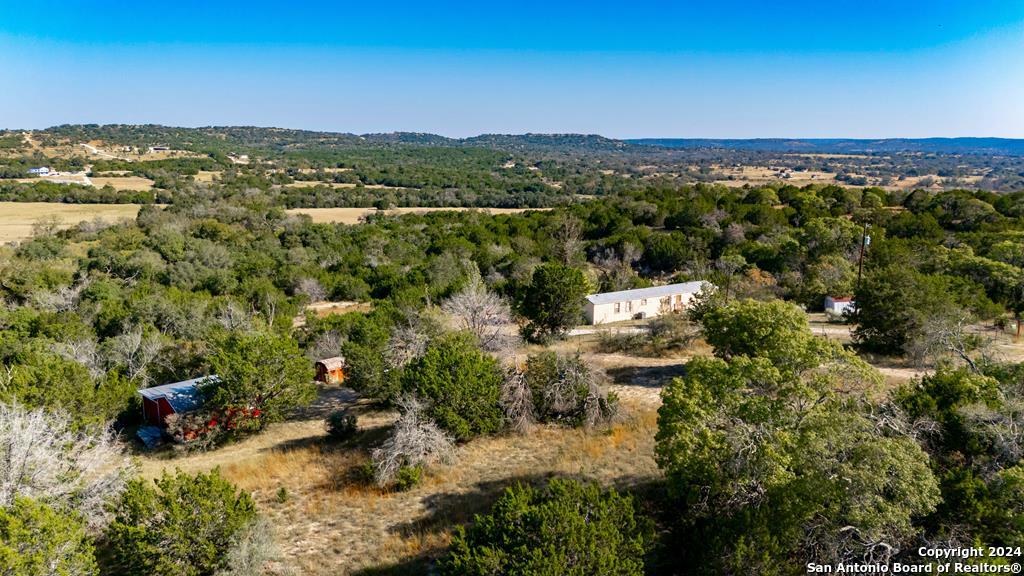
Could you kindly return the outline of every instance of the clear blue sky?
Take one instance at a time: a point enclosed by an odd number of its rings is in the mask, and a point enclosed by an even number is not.
[[[174,0],[150,2],[0,0],[0,127],[39,128],[62,123],[158,123],[172,125],[259,125],[354,132],[417,131],[463,136],[489,132],[584,132],[620,137],[870,137],[973,136],[1024,137],[1024,0],[992,0],[654,1],[403,2],[383,0],[355,2]]]

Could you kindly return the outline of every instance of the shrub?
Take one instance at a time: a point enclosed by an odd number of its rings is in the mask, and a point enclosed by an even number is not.
[[[89,576],[99,574],[91,542],[82,521],[75,515],[61,513],[45,504],[28,498],[19,497],[8,507],[0,507],[0,574],[7,576],[36,576],[59,575]]]
[[[224,561],[226,568],[218,572],[216,576],[255,576],[272,573],[268,568],[270,564],[280,556],[280,551],[274,541],[272,528],[269,522],[263,518],[259,518],[237,533]]]
[[[470,336],[460,333],[441,337],[431,344],[423,356],[408,364],[403,372],[401,383],[403,391],[414,394],[429,402],[425,414],[440,427],[461,442],[477,436],[496,432],[502,427],[503,415],[499,404],[503,376],[496,360],[478,349]]]
[[[409,490],[417,486],[422,482],[423,467],[418,465],[416,466],[402,466],[399,470],[395,478],[395,490],[400,492]]]
[[[345,440],[351,438],[357,430],[357,415],[348,410],[343,409],[332,412],[328,417],[326,424],[329,437],[336,440]]]
[[[520,485],[507,489],[488,515],[478,515],[468,529],[461,528],[455,533],[449,554],[440,563],[440,574],[447,576],[467,576],[496,574],[643,575],[644,556],[652,537],[650,523],[635,513],[632,499],[613,490],[605,492],[595,485],[585,485],[575,481],[553,479],[544,491]]]
[[[531,285],[520,307],[522,314],[531,321],[524,333],[528,338],[535,341],[543,341],[559,336],[582,320],[584,296],[589,292],[589,285],[582,271],[573,267],[551,262],[539,266],[534,272]]]
[[[807,358],[808,344],[812,337],[805,313],[794,305],[781,301],[762,302],[748,299],[715,307],[705,312],[701,320],[706,341],[713,347],[716,356],[726,359],[741,355],[767,358],[778,366],[803,367],[812,361]]]
[[[179,471],[174,477],[166,473],[152,485],[141,480],[132,481],[121,499],[116,516],[107,533],[112,560],[123,573],[162,576],[196,576],[212,574],[225,567],[225,558],[240,532],[256,520],[257,515],[254,503],[248,493],[239,490],[215,470],[209,474],[188,475]]]
[[[383,488],[396,481],[407,483],[411,480],[411,472],[402,472],[408,468],[420,468],[438,461],[450,461],[454,455],[453,439],[426,416],[423,404],[416,397],[406,396],[399,400],[400,417],[391,436],[372,455],[374,470],[373,476],[379,486]],[[415,475],[418,483],[419,471]]]
[[[546,351],[529,357],[525,375],[526,382],[532,392],[537,417],[540,421],[565,423],[575,426],[592,426],[611,420],[617,412],[617,397],[605,390],[605,375],[585,362],[579,354],[569,356]]]

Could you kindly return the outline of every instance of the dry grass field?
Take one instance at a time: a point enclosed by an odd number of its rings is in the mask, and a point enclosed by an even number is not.
[[[287,210],[291,214],[304,214],[310,216],[315,223],[330,223],[353,224],[359,223],[364,216],[380,212],[374,208],[298,208]],[[527,210],[549,210],[545,208],[535,209],[509,208],[480,208],[482,209],[455,207],[404,207],[387,210],[386,214],[392,215],[412,213],[424,213],[438,211],[455,211],[478,210],[492,214],[506,214],[523,212]]]
[[[203,182],[208,183],[220,178],[222,171],[206,171],[200,170],[194,177],[194,182]]]
[[[24,240],[31,237],[33,226],[44,218],[57,217],[61,227],[69,227],[81,222],[99,218],[109,221],[115,221],[126,218],[132,219],[137,216],[140,206],[136,204],[70,204],[35,202],[0,202],[0,242],[11,242]]]
[[[127,190],[134,191],[147,191],[151,189],[154,183],[153,181],[143,177],[134,176],[98,177],[90,177],[90,179],[94,187],[102,187],[108,185],[119,191]]]

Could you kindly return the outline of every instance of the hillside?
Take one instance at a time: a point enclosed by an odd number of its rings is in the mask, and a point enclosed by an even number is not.
[[[959,137],[955,138],[931,138],[913,139],[901,138],[879,139],[796,139],[774,138],[742,139],[666,138],[644,138],[626,140],[633,144],[682,149],[707,148],[803,153],[842,154],[856,153],[867,154],[906,153],[945,154],[979,154],[1024,156],[1024,139]]]

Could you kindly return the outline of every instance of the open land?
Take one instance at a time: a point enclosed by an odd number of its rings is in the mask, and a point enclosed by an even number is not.
[[[34,225],[45,218],[57,218],[59,228],[71,227],[78,223],[99,218],[108,221],[114,221],[126,218],[130,219],[136,217],[141,206],[137,204],[69,204],[38,202],[0,202],[0,242],[8,242],[21,241],[31,237]]]

